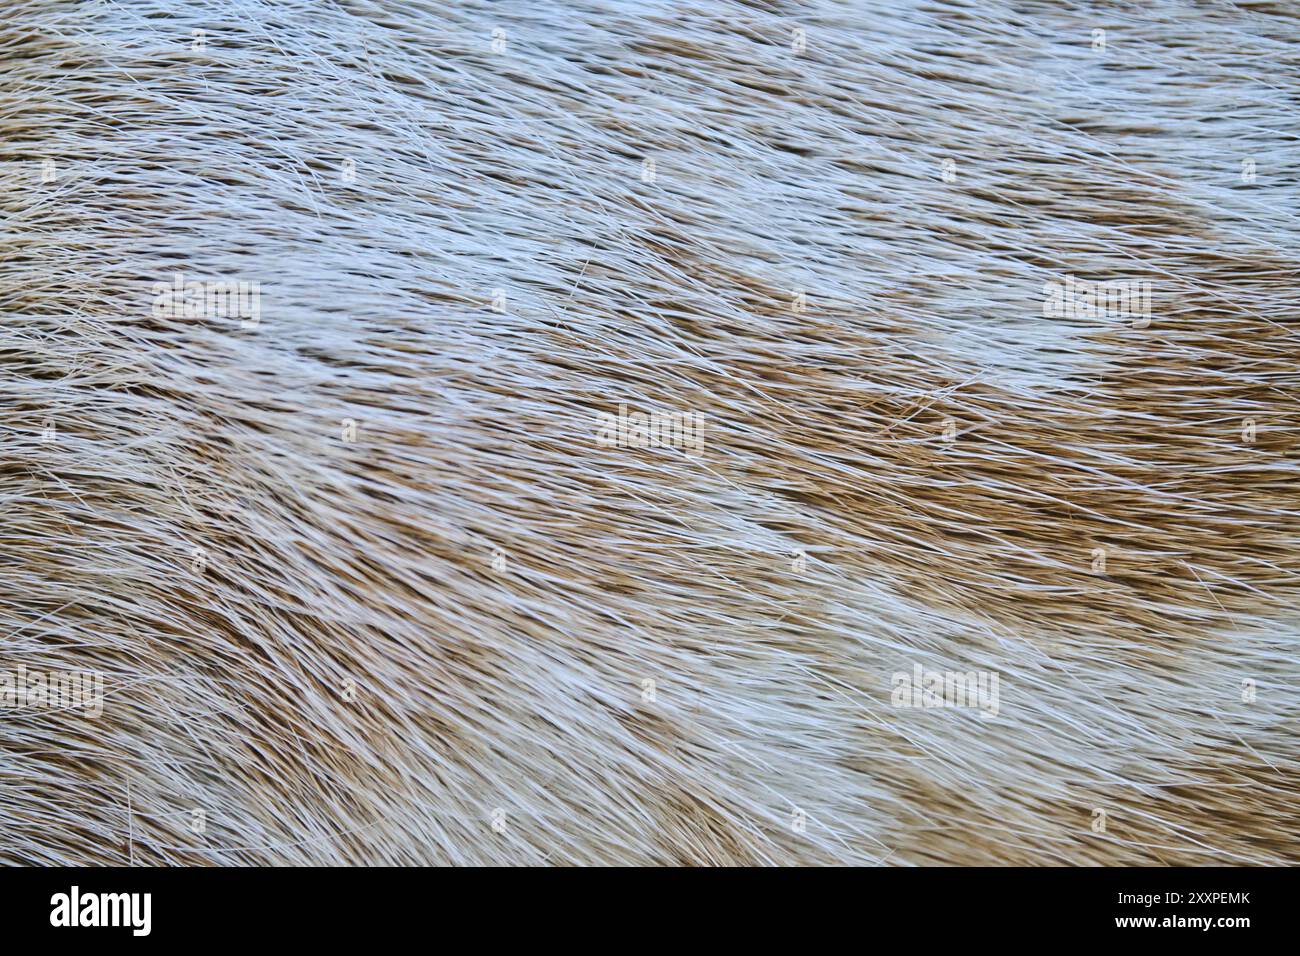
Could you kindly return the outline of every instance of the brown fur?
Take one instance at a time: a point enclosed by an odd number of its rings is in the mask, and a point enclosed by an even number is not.
[[[21,3],[0,13],[5,194],[3,375],[5,543],[0,578],[3,668],[96,669],[108,676],[103,716],[25,708],[0,713],[0,858],[12,863],[287,864],[1274,864],[1300,861],[1297,821],[1297,293],[1294,14],[1265,4],[677,4],[568,6],[405,2]],[[1066,275],[1152,283],[1150,327],[1043,317],[1042,283]],[[174,274],[262,282],[261,326],[154,315],[149,287]],[[891,706],[890,676],[914,665],[1001,674],[1000,716]],[[600,445],[596,422],[620,406],[703,413],[704,452]],[[1238,179],[1245,156],[1258,157],[1258,181]]]

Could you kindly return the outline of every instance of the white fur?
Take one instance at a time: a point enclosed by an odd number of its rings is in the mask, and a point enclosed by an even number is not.
[[[5,195],[1,623],[7,666],[105,672],[103,716],[20,708],[0,718],[0,859],[26,863],[890,863],[1295,863],[1298,538],[1296,490],[1296,19],[1253,4],[649,3],[18,1],[0,12]],[[1043,283],[1064,275],[1153,283],[1151,327],[1042,317]],[[891,707],[889,675],[913,666],[999,674],[1000,713]],[[150,288],[177,273],[208,282],[260,282],[260,323],[154,314]],[[702,418],[703,451],[598,442],[600,417],[621,408]]]

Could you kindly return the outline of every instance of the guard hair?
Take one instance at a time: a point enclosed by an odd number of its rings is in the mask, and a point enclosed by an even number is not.
[[[910,865],[1264,865],[1300,862],[1298,400],[1300,19],[1286,2],[581,1],[573,3],[406,0],[6,0],[0,13],[3,263],[0,621],[0,861],[23,864]],[[85,699],[56,694],[54,674],[102,677],[100,714]]]

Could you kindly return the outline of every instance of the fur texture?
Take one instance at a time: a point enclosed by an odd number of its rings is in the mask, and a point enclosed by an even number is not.
[[[102,671],[103,714],[19,706],[0,712],[0,859],[15,863],[898,864],[1268,864],[1300,861],[1298,446],[1300,23],[1291,4],[1240,2],[580,2],[8,0],[0,13],[3,251],[0,651],[5,669]],[[890,676],[919,666],[999,675],[999,713],[894,706]],[[1150,283],[1150,322],[1043,316],[1044,284],[1064,278]],[[159,312],[152,288],[179,273],[187,280],[260,282],[260,323]],[[602,417],[620,411],[700,414],[703,450],[598,441]]]

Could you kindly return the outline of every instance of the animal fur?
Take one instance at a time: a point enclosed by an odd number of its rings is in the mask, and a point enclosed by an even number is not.
[[[0,15],[3,260],[0,668],[103,673],[103,714],[27,706],[0,711],[0,860],[30,864],[1271,864],[1300,862],[1298,397],[1300,26],[1293,4],[1262,2],[546,2],[395,0],[7,0]],[[999,713],[893,706],[890,676],[916,667],[999,675]],[[1149,282],[1150,324],[1043,316],[1045,282]],[[260,322],[155,310],[154,283],[259,282]],[[703,422],[698,454],[659,428],[654,442],[597,438],[619,409]]]

